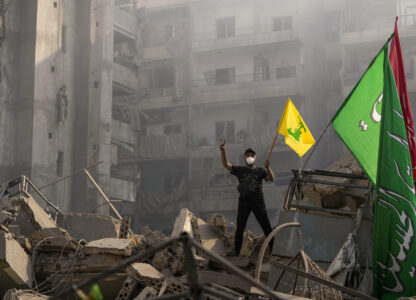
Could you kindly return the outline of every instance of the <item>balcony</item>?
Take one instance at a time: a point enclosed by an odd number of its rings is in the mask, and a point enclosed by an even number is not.
[[[139,83],[139,81],[137,75],[137,69],[135,66],[131,65],[129,66],[125,64],[122,64],[120,60],[116,58],[114,59],[113,70],[113,82],[117,85],[119,85],[125,89],[134,91],[138,89]]]
[[[124,200],[124,201],[135,202],[136,196],[136,186],[135,181],[117,178],[120,172],[124,173],[124,172],[117,170],[117,175],[115,175],[113,169],[111,169],[110,186],[110,191],[111,199]],[[124,176],[131,176],[131,174],[121,174]]]
[[[124,145],[129,146],[128,148],[132,148],[135,143],[135,134],[134,134],[130,124],[124,122],[119,120],[113,119],[112,118],[111,125],[111,135],[112,139],[116,144],[120,144],[120,143]]]
[[[187,155],[187,139],[185,134],[168,134],[170,135],[147,136],[139,136],[138,150],[139,160],[167,159],[171,159],[182,158]]]
[[[144,110],[150,110],[155,109],[175,107],[182,106],[187,104],[186,98],[182,97],[176,97],[174,94],[174,88],[156,88],[154,89],[148,89],[144,91],[144,96],[141,97],[139,102],[137,105],[138,108]]]
[[[226,38],[217,38],[217,33],[216,31],[204,33],[196,33],[193,37],[192,49],[194,53],[212,51],[224,49],[233,49],[240,47],[253,47],[270,44],[285,43],[289,46],[293,43],[293,45],[300,45],[300,37],[298,28],[296,26],[293,28],[288,30],[274,31],[273,26],[270,24],[256,27],[241,27],[235,29],[235,36],[231,36]]]
[[[216,84],[206,79],[194,80],[192,89],[191,90],[191,98],[192,104],[198,104],[219,103],[264,98],[280,97],[298,95],[303,95],[303,70],[302,66],[296,66],[296,77],[284,78],[275,79],[276,75],[271,74],[269,79],[255,81],[255,74],[239,75],[235,76],[235,82],[228,84]]]
[[[114,6],[114,29],[120,33],[132,39],[136,39],[137,38],[138,28],[139,28],[138,21],[137,17],[135,15],[128,12],[116,6]]]
[[[381,20],[376,24],[372,23],[364,24],[346,24],[344,32],[342,34],[341,40],[343,44],[356,44],[378,42],[381,48],[382,43],[388,39],[392,33],[394,28],[394,17],[385,20]],[[416,36],[415,32],[416,24],[416,14],[400,15],[398,24],[399,34],[401,39],[410,39],[416,42]]]
[[[161,10],[164,9],[170,9],[174,7],[184,7],[190,5],[191,1],[192,0],[142,0],[137,3],[138,8],[146,8],[147,11]]]

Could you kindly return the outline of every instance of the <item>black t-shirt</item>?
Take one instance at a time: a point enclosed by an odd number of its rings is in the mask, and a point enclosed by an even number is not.
[[[245,166],[232,166],[230,173],[238,178],[239,184],[237,189],[241,197],[251,197],[263,199],[262,184],[262,180],[266,178],[268,173],[264,168],[254,167],[256,168],[249,168]]]

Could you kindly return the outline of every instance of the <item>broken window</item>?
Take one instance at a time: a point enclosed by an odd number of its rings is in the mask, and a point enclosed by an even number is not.
[[[215,84],[217,85],[234,83],[235,81],[235,68],[227,68],[223,69],[217,69],[215,72]]]
[[[164,134],[168,135],[169,134],[177,134],[182,133],[182,125],[180,124],[169,124],[164,126]]]
[[[296,66],[291,66],[287,67],[280,67],[276,68],[276,79],[291,78],[297,77],[296,76]]]
[[[217,34],[217,38],[226,38],[230,37],[235,36],[235,17],[230,17],[226,18],[223,18],[217,19],[216,24]]]
[[[216,140],[217,144],[221,139],[226,139],[226,142],[230,144],[234,144],[235,142],[235,122],[236,121],[233,120],[229,121],[222,121],[216,122]]]
[[[285,16],[283,17],[278,17],[273,19],[273,30],[275,31],[279,31],[288,30],[292,29],[293,25],[293,17],[291,16]]]
[[[161,67],[156,67],[152,69],[149,69],[145,71],[145,77],[147,85],[147,88],[151,89],[154,88],[166,88],[173,87],[174,83],[174,67],[172,66],[159,66]]]

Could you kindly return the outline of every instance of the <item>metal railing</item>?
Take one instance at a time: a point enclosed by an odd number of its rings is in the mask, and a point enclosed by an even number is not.
[[[298,78],[301,71],[301,66],[296,66],[295,74],[284,74],[285,70],[281,72],[271,71],[267,73],[259,74],[257,73],[243,74],[227,77],[229,78],[221,78],[215,77],[215,71],[213,77],[207,78],[196,79],[192,81],[192,87],[197,88],[211,86],[220,86],[234,84],[249,82],[272,82],[274,83],[280,81],[285,82],[283,81],[292,80]]]
[[[197,33],[193,35],[193,40],[194,42],[210,40],[215,40],[228,39],[236,37],[247,36],[256,34],[279,33],[285,33],[292,32],[293,35],[296,31],[296,25],[295,20],[292,21],[292,27],[288,29],[276,30],[273,28],[273,24],[263,24],[256,26],[248,26],[238,27],[234,29],[234,34],[226,37],[217,37],[217,31],[213,31]]]

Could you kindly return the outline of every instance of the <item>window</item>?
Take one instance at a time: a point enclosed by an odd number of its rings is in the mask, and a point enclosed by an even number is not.
[[[257,81],[266,80],[270,79],[269,65],[268,61],[262,58],[254,58],[254,80]]]
[[[222,121],[216,122],[216,142],[218,143],[220,139],[226,139],[227,144],[234,144],[235,142],[235,122],[236,121],[233,120],[229,121]]]
[[[217,69],[215,72],[215,84],[217,85],[234,83],[235,81],[235,68],[228,68],[224,69]]]
[[[172,66],[164,66],[160,67],[154,67],[156,68],[146,70],[145,73],[147,84],[147,88],[166,88],[173,87],[174,83],[174,67]]]
[[[282,17],[274,18],[273,23],[273,30],[276,31],[288,30],[292,29],[293,25],[293,20],[292,16],[286,16]]]
[[[296,66],[292,66],[288,67],[282,67],[276,68],[276,79],[288,78],[292,78],[296,77]]]
[[[184,32],[185,30],[185,23],[181,23],[177,24],[173,24],[167,25],[165,27],[165,39],[166,41],[178,36]]]
[[[178,134],[182,132],[182,125],[180,124],[172,124],[168,125],[165,125],[164,128],[164,134],[168,135],[169,134]]]
[[[234,17],[230,17],[228,18],[223,18],[217,19],[216,23],[217,33],[217,38],[226,38],[230,37],[235,36],[235,19]]]

